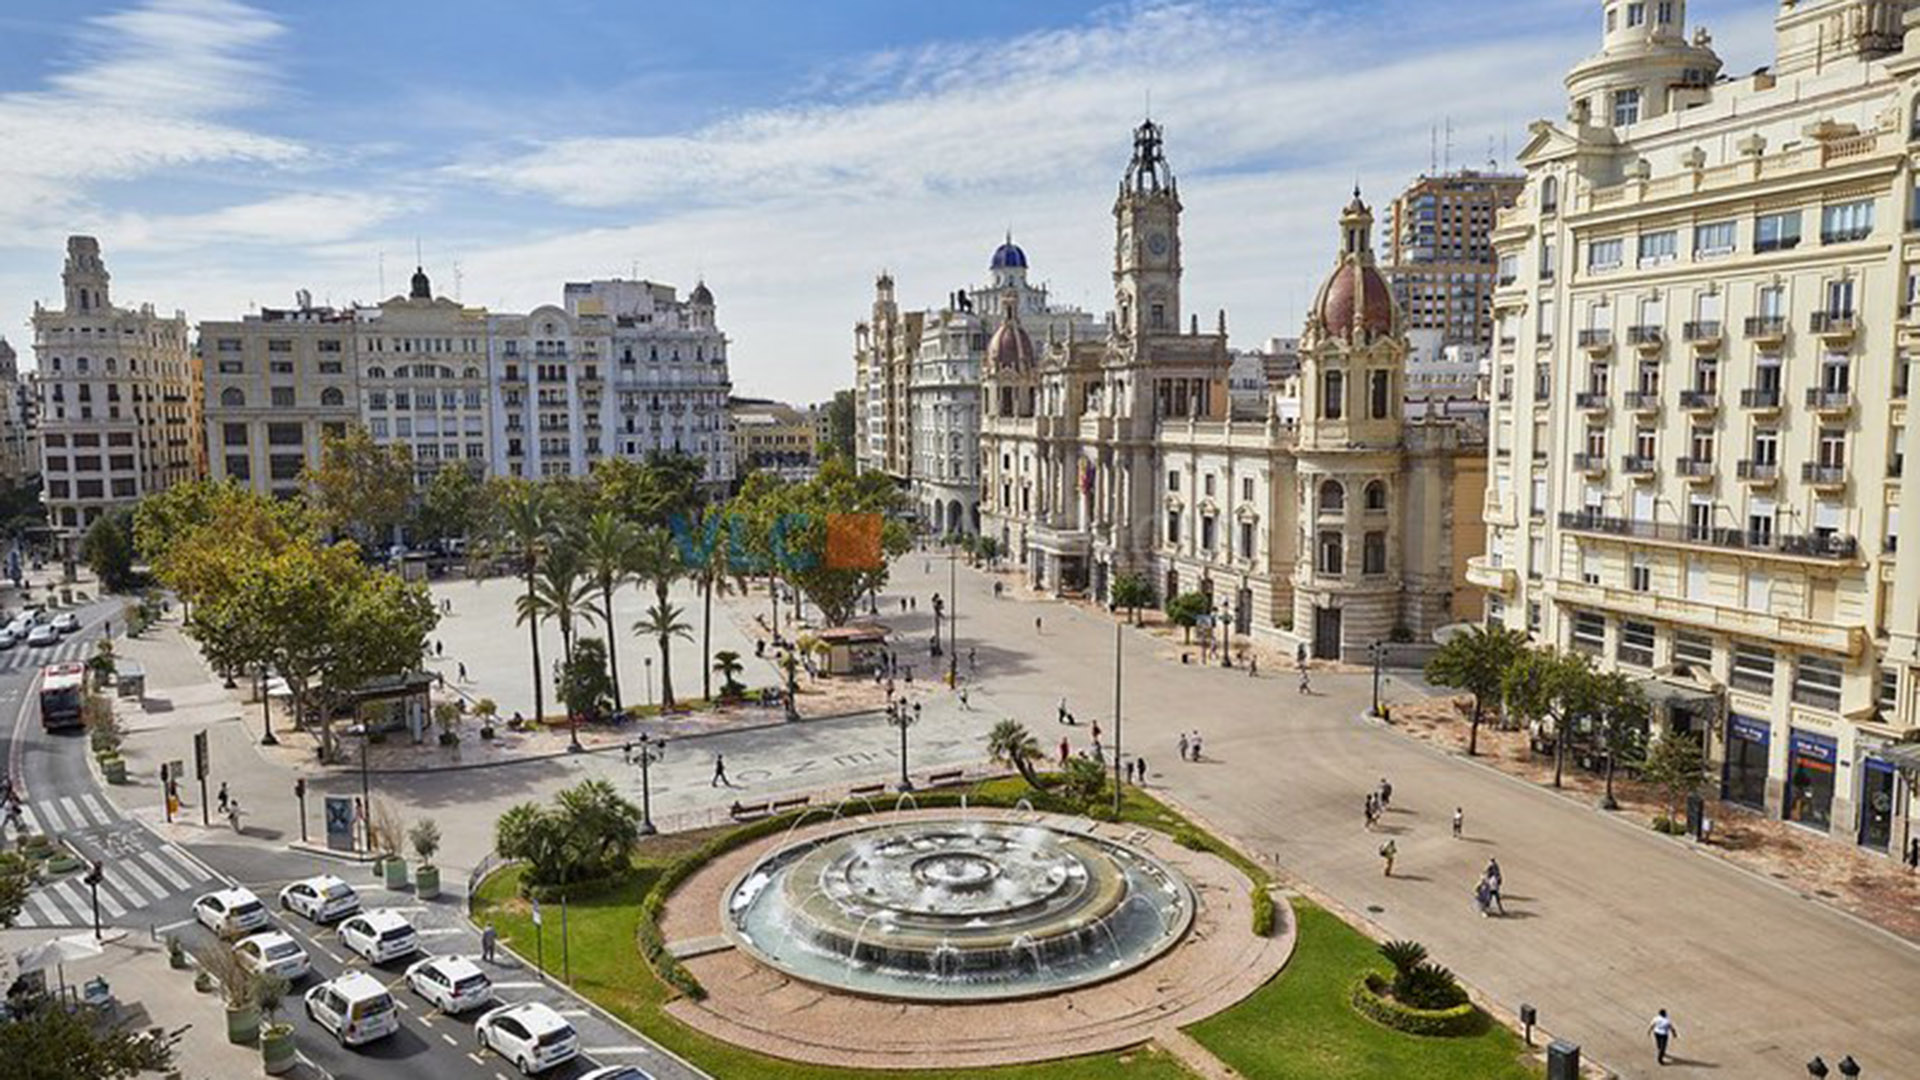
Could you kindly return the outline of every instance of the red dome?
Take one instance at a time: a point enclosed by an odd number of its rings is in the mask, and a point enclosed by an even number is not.
[[[1357,328],[1367,336],[1392,334],[1394,325],[1394,311],[1391,291],[1383,275],[1372,265],[1346,260],[1337,268],[1322,287],[1315,309],[1327,334],[1351,340]]]
[[[1029,369],[1034,366],[1036,354],[1030,335],[1016,321],[1008,320],[997,329],[989,342],[986,355],[987,365],[996,370],[1012,370]]]

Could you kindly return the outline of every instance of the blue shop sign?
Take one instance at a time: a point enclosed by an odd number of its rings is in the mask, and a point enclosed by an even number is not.
[[[1770,745],[1771,727],[1765,722],[1733,713],[1729,718],[1729,738],[1735,737],[1764,746]]]
[[[1795,731],[1791,733],[1791,750],[1794,755],[1831,765],[1836,762],[1836,741],[1823,736]]]
[[[1895,768],[1892,763],[1875,757],[1868,757],[1863,760],[1864,768],[1871,772],[1878,772],[1891,774],[1895,772]]]

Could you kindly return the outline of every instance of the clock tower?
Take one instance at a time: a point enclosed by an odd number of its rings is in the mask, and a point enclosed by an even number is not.
[[[1162,128],[1148,119],[1135,130],[1133,155],[1124,175],[1113,211],[1116,219],[1116,243],[1114,265],[1116,335],[1132,340],[1179,333],[1181,319],[1179,293],[1181,273],[1179,227],[1180,202],[1175,180],[1163,152]]]

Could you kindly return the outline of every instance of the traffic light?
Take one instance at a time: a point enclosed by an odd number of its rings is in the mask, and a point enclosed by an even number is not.
[[[90,886],[98,886],[103,880],[103,866],[98,860],[90,862],[90,867],[87,873],[83,878],[84,883]]]
[[[307,785],[305,777],[295,779],[294,792],[297,800],[302,800],[306,797]]]

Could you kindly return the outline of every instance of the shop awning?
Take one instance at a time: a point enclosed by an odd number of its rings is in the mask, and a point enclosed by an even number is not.
[[[1900,743],[1882,747],[1874,752],[1875,756],[1890,763],[1898,770],[1909,778],[1910,782],[1920,783],[1920,743]]]
[[[1671,682],[1660,678],[1647,678],[1638,681],[1637,685],[1651,706],[1679,707],[1690,710],[1703,706],[1717,705],[1718,693],[1708,689]]]

